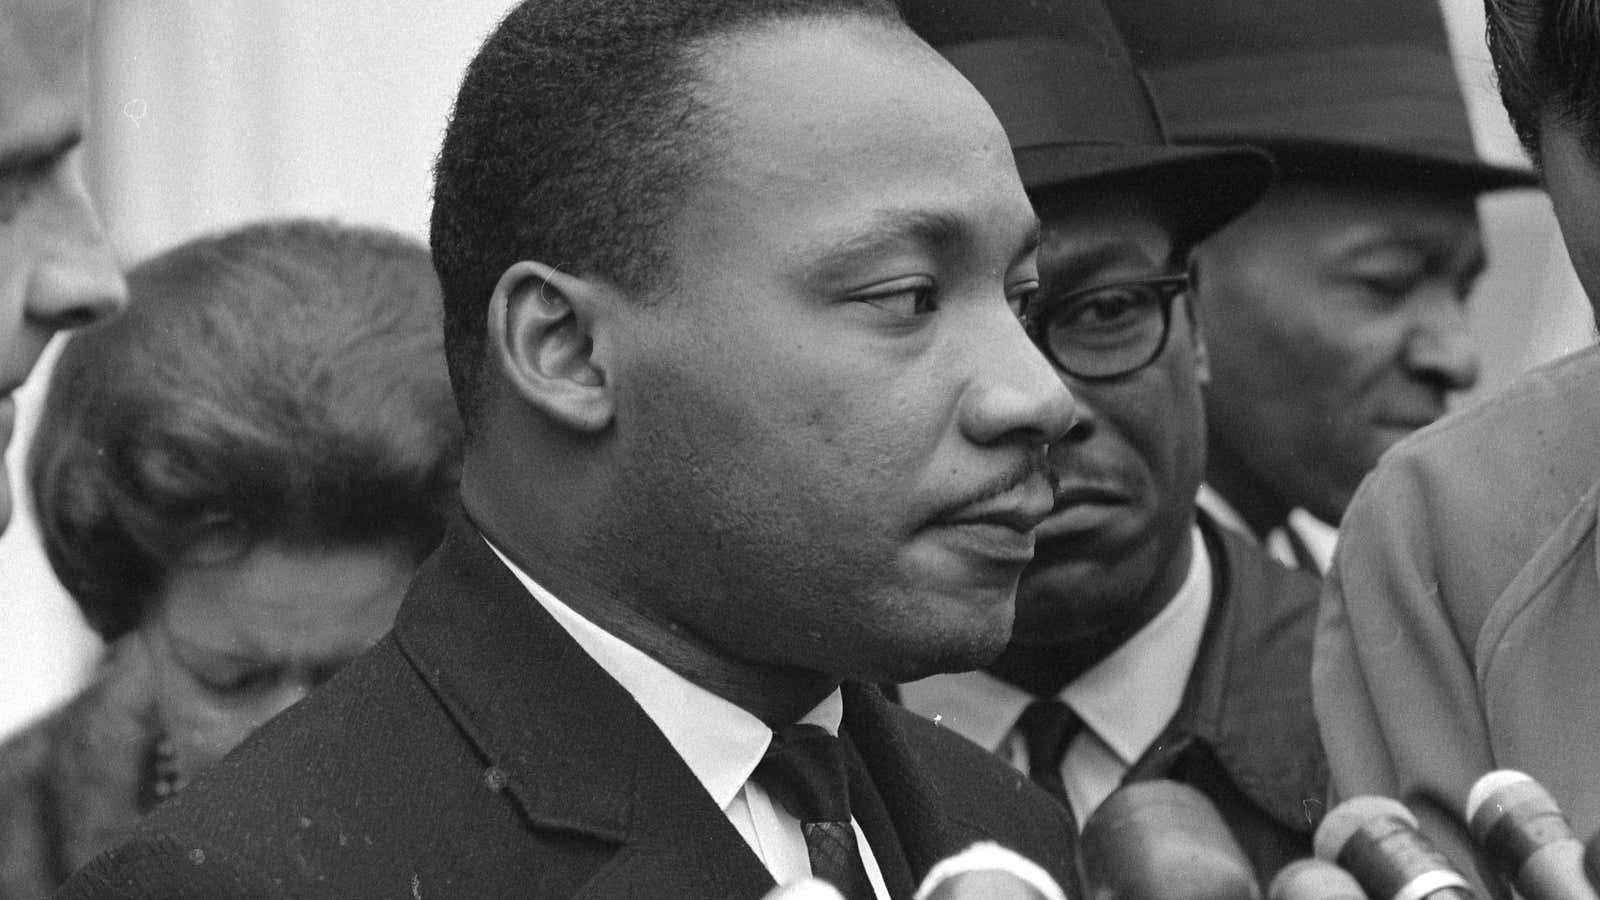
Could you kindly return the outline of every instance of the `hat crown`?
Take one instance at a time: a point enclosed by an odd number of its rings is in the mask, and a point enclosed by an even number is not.
[[[1519,180],[1482,162],[1477,155],[1438,0],[1114,0],[1108,8],[1134,59],[1148,77],[1156,103],[1173,139],[1181,143],[1244,141],[1287,153],[1362,153],[1369,164],[1391,159],[1422,173],[1498,185]]]
[[[1097,0],[910,0],[902,5],[907,23],[969,79],[988,100],[1016,149],[1058,144],[1117,144],[1166,145],[1165,134],[1147,89],[1107,9]]]

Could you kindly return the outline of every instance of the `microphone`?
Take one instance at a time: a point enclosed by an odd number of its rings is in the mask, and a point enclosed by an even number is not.
[[[935,864],[924,879],[912,900],[1065,900],[1065,894],[1057,882],[1040,866],[1019,854],[992,842],[980,842]]]
[[[1464,811],[1473,837],[1520,895],[1530,900],[1600,900],[1584,876],[1584,847],[1574,836],[1552,796],[1532,777],[1514,770],[1498,770],[1484,775],[1471,788]]]
[[[1367,900],[1367,894],[1350,874],[1338,866],[1319,859],[1302,859],[1285,866],[1274,878],[1268,888],[1268,900]]]
[[[1337,864],[1351,874],[1373,900],[1464,900],[1478,896],[1466,881],[1418,830],[1417,818],[1398,801],[1385,797],[1367,795],[1350,798],[1328,812],[1313,838],[1316,857]]]
[[[1170,780],[1151,780],[1127,784],[1111,794],[1086,821],[1080,837],[1079,856],[1086,897],[1096,900],[1147,900],[1179,895],[1189,900],[1261,900],[1255,873],[1230,831],[1208,799],[1193,787]]]
[[[838,890],[824,880],[808,877],[777,887],[763,896],[760,900],[845,900]]]

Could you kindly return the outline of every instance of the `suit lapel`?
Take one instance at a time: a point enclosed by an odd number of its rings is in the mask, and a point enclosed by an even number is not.
[[[885,855],[891,857],[891,865],[883,866],[892,896],[900,896],[890,875],[891,868],[906,872],[912,882],[921,879],[936,862],[958,851],[963,845],[962,835],[945,814],[940,792],[922,762],[915,755],[900,727],[893,720],[887,700],[871,686],[847,682],[844,686],[844,730],[861,761],[881,804],[881,814],[870,804],[856,815],[870,838],[875,830],[891,829],[904,863],[894,864],[894,850],[885,846]],[[878,855],[878,841],[874,840],[874,854]]]
[[[758,896],[773,886],[771,876],[638,704],[552,620],[487,546],[477,529],[459,513],[450,524],[444,543],[419,574],[399,611],[394,632],[399,647],[485,761],[483,780],[511,795],[532,829],[603,841],[618,848],[585,889],[584,896]]]

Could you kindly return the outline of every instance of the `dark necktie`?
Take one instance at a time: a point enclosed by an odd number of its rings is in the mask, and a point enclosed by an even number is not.
[[[1068,705],[1057,699],[1043,699],[1031,702],[1019,717],[1016,727],[1022,733],[1028,754],[1030,779],[1061,801],[1071,811],[1061,773],[1061,764],[1072,742],[1081,732],[1084,726],[1082,720]]]
[[[800,724],[779,728],[752,777],[771,797],[801,822],[813,876],[831,882],[847,900],[874,900],[875,894],[866,875],[851,823],[846,759],[839,739],[820,726]]]

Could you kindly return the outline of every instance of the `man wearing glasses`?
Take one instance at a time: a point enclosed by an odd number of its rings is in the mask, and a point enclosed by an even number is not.
[[[1310,643],[1318,588],[1316,578],[1280,567],[1252,544],[1197,515],[1194,498],[1204,471],[1205,421],[1201,391],[1209,370],[1190,295],[1189,249],[1255,201],[1268,174],[1251,155],[1164,146],[1159,124],[1128,62],[1100,54],[1099,47],[1121,47],[1100,9],[1084,3],[1014,4],[997,14],[986,2],[967,3],[913,6],[910,22],[983,92],[1003,120],[1043,227],[1039,291],[1022,312],[1029,330],[1078,401],[1076,425],[1051,447],[1049,461],[1057,479],[1054,512],[1036,531],[1036,555],[1020,581],[1014,638],[1004,655],[984,671],[934,677],[902,686],[902,702],[1002,755],[1065,801],[1081,824],[1110,792],[1130,779],[1173,778],[1195,785],[1215,802],[1266,883],[1285,862],[1306,855],[1326,784],[1309,696]],[[1097,85],[1095,101],[1071,100],[1084,82]]]

